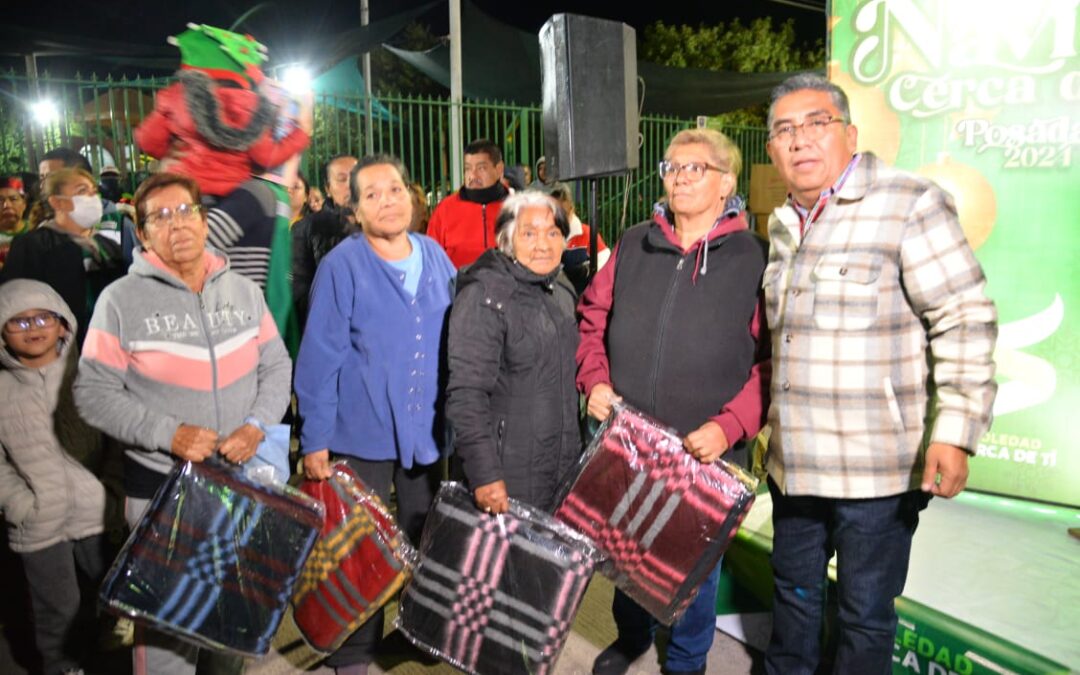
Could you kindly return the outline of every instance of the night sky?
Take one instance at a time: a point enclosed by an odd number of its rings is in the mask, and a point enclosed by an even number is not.
[[[272,62],[278,57],[302,58],[304,44],[316,44],[339,31],[359,25],[360,0],[241,2],[237,0],[100,0],[96,2],[60,0],[53,2],[24,2],[6,7],[4,14],[8,28],[21,27],[58,36],[73,35],[151,45],[164,45],[167,36],[181,32],[187,22],[193,21],[227,28],[253,7],[258,7],[239,28],[268,45]],[[668,23],[709,24],[739,16],[747,20],[771,14],[777,22],[793,18],[800,36],[808,42],[825,37],[825,14],[766,0],[682,0],[678,3],[583,0],[557,2],[529,0],[472,0],[486,13],[524,30],[535,32],[553,13],[568,12],[620,20],[639,30],[657,18]],[[424,0],[370,0],[371,21],[399,12],[402,8],[424,4]],[[437,35],[448,32],[446,4],[429,11],[422,19]],[[39,59],[39,68],[57,71],[86,65],[46,57]],[[21,69],[22,59],[8,55],[3,64]],[[801,0],[810,4],[824,4],[823,0]]]

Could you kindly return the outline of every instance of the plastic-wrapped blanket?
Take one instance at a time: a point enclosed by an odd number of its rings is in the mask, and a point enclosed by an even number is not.
[[[444,483],[436,498],[423,533],[417,568],[401,595],[397,626],[413,643],[466,672],[491,675],[552,673],[595,566],[595,550],[591,543],[543,513],[512,499],[510,512],[497,516],[478,511],[469,492],[459,483]]]
[[[285,612],[293,586],[323,524],[323,508],[318,502],[280,483],[264,484],[247,477],[239,469],[212,458],[203,463],[180,463],[159,490],[104,580],[100,595],[105,606],[152,627],[209,648],[256,656],[265,654]]]
[[[342,461],[332,464],[332,476],[324,481],[303,481],[300,490],[324,504],[327,515],[322,532],[305,566],[293,596],[294,620],[303,637],[314,649],[332,653],[353,632],[363,624],[397,592],[408,577],[409,565],[415,554],[382,503]]]
[[[606,559],[599,570],[662,623],[671,624],[687,609],[705,578],[718,563],[753,502],[756,480],[738,468],[721,460],[711,464],[701,464],[685,451],[678,433],[625,404],[619,403],[587,448],[554,517],[593,540]]]

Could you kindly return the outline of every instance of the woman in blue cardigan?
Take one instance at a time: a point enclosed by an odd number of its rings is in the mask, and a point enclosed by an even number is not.
[[[330,477],[330,459],[343,458],[366,484],[389,505],[391,482],[396,491],[398,523],[413,542],[417,542],[443,472],[443,403],[446,327],[455,268],[441,248],[427,236],[408,232],[413,210],[405,167],[394,156],[378,155],[364,158],[353,168],[350,179],[352,206],[362,231],[344,240],[322,260],[313,283],[308,322],[297,360],[295,386],[302,421],[301,448],[305,476],[319,480]],[[365,674],[383,634],[383,615],[380,610],[325,661],[340,675]]]

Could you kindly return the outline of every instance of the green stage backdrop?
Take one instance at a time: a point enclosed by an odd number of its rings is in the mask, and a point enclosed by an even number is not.
[[[933,179],[955,197],[962,226],[989,278],[988,289],[1000,312],[1000,334],[996,355],[999,386],[993,428],[982,439],[971,467],[970,488],[1080,506],[1080,454],[1073,423],[1080,414],[1080,272],[1077,268],[1080,227],[1080,0],[831,0],[829,11],[829,75],[850,95],[853,120],[859,129],[860,150],[872,150],[885,160]]]

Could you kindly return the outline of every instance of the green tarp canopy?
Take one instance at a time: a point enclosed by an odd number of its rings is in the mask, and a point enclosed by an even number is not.
[[[538,36],[507,25],[489,16],[470,3],[462,2],[462,21],[463,97],[473,99],[505,100],[523,104],[539,103],[541,98],[540,54]],[[644,109],[646,113],[665,114],[687,117],[716,114],[767,102],[771,89],[793,73],[738,73],[662,66],[638,60],[638,75],[644,82]],[[443,85],[450,87],[449,46],[443,45],[419,53],[383,45],[389,50]]]

